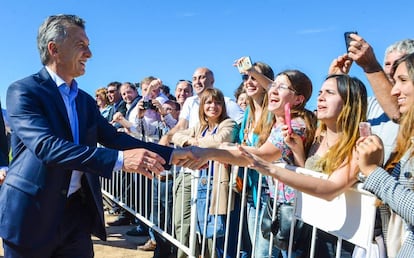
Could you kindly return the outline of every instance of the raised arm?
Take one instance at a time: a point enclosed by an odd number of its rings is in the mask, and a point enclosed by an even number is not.
[[[259,83],[267,92],[268,89],[270,84],[273,83],[273,80],[272,80],[264,75],[265,74],[262,74],[257,71],[253,68],[253,67],[249,69],[244,71],[243,70],[243,74],[254,77]],[[234,62],[233,66],[236,66],[237,68],[238,63],[243,62],[241,61],[245,58],[243,57],[241,57]]]
[[[376,97],[382,108],[389,118],[395,121],[399,119],[400,115],[397,103],[396,97],[391,95],[391,89],[393,85],[390,81],[379,63],[376,58],[372,47],[360,36],[355,34],[352,34],[349,36],[353,39],[350,44],[348,56],[358,64],[363,70],[371,86]]]

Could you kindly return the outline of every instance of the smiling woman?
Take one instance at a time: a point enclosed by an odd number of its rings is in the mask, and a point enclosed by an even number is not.
[[[390,257],[410,257],[414,251],[414,183],[413,179],[414,157],[414,122],[414,54],[410,54],[399,59],[394,63],[393,70],[393,79],[395,83],[391,90],[391,94],[397,97],[399,109],[402,115],[400,123],[400,127],[394,150],[383,169],[380,165],[383,154],[383,145],[379,138],[374,136],[364,137],[360,139],[357,146],[358,158],[358,164],[362,173],[367,177],[364,183],[364,188],[378,196],[383,202],[389,206],[391,212],[388,225],[387,224],[388,231],[386,236],[387,244],[387,251]]]
[[[239,211],[232,211],[231,214],[227,214],[227,207],[235,201],[229,198],[229,191],[230,171],[228,166],[224,166],[217,162],[211,162],[209,168],[200,171],[200,174],[197,197],[197,229],[202,236],[208,239],[209,245],[213,242],[213,235],[216,235],[215,242],[216,249],[214,253],[223,253],[224,249],[224,237],[226,217],[238,214]],[[178,131],[174,134],[172,139],[173,143],[179,146],[192,146],[209,147],[218,148],[222,142],[235,142],[238,134],[238,126],[236,122],[228,117],[226,110],[226,106],[223,94],[220,90],[213,88],[206,88],[200,96],[200,103],[199,110],[200,122],[193,127],[182,131]],[[231,238],[229,244],[228,257],[236,257],[235,249],[237,238]],[[206,253],[199,254],[203,257],[210,257],[206,254],[213,254],[213,250],[207,249]],[[177,204],[177,213],[183,208],[182,204]],[[216,217],[219,224],[215,227],[214,225]],[[175,224],[178,227],[181,221]],[[233,228],[228,229],[233,232]],[[207,220],[203,219],[207,216]]]

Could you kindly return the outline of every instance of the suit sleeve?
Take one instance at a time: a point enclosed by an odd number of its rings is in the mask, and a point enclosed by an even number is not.
[[[144,148],[156,151],[164,151],[167,163],[171,153],[151,144],[141,142],[125,135],[117,134],[115,129],[101,116],[94,105],[90,106],[91,97],[85,97],[80,108],[86,113],[91,113],[91,121],[87,121],[90,126],[86,128],[88,137],[92,135],[92,140],[84,140],[89,144],[74,144],[71,138],[70,126],[62,117],[64,113],[57,111],[63,107],[65,112],[64,104],[55,99],[60,97],[57,88],[36,87],[33,81],[20,81],[10,86],[7,93],[7,101],[10,123],[14,136],[19,142],[14,151],[17,159],[22,151],[27,148],[40,160],[47,166],[55,167],[64,170],[77,170],[106,176],[110,175],[118,156],[118,149]],[[113,149],[96,147],[96,143],[99,139]],[[86,121],[80,121],[80,125]],[[56,85],[48,85],[52,87]]]
[[[398,214],[411,225],[414,225],[414,193],[412,189],[407,188],[399,183],[395,178],[382,168],[379,167],[371,173],[367,178],[364,184],[363,188],[373,193],[388,205],[393,210]]]

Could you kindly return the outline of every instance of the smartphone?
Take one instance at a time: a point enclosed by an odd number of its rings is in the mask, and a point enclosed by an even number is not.
[[[371,126],[369,122],[360,122],[359,125],[359,129],[360,137],[366,137],[371,135],[372,134],[371,131]]]
[[[284,107],[285,115],[285,123],[288,127],[288,133],[290,134],[292,133],[291,118],[291,114],[290,103],[286,103]]]
[[[345,32],[344,35],[346,47],[346,51],[347,53],[350,45],[350,43],[352,40],[349,35],[352,34],[359,34],[355,31],[348,31],[350,32]]]
[[[238,65],[237,67],[239,71],[239,73],[243,73],[244,71],[249,70],[252,66],[252,62],[250,57],[249,56],[245,56],[247,57],[244,57]]]

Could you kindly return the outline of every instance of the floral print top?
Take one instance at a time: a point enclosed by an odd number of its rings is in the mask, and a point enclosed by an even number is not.
[[[277,126],[275,125],[272,129],[271,133],[268,139],[274,146],[281,150],[282,157],[274,162],[283,162],[294,166],[294,160],[293,153],[284,141],[281,126]],[[279,182],[277,188],[277,203],[290,203],[294,202],[294,189],[288,186],[281,182]],[[301,136],[303,142],[305,140],[306,126],[305,122],[302,118],[299,117],[292,119],[292,129],[297,135]],[[270,191],[270,196],[273,197],[275,196],[274,191],[274,180],[268,178],[269,189]]]

